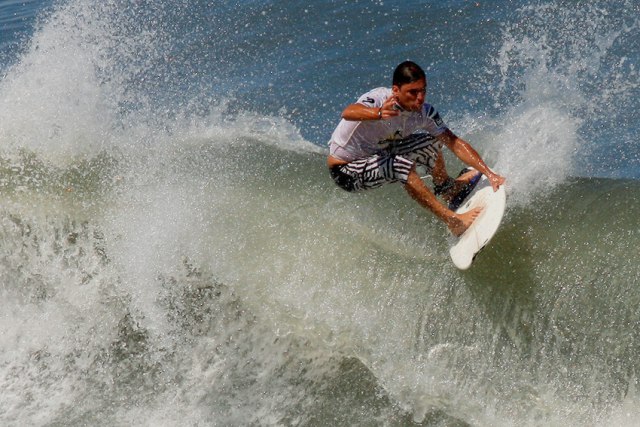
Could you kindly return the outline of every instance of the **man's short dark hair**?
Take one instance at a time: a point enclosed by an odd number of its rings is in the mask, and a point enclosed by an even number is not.
[[[393,76],[393,85],[400,86],[408,83],[412,83],[419,80],[424,79],[426,82],[426,77],[425,73],[421,67],[417,64],[411,61],[405,61],[398,65],[395,70]]]

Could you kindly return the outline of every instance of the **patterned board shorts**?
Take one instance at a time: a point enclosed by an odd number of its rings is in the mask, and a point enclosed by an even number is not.
[[[405,184],[412,168],[417,164],[424,166],[428,174],[433,168],[437,158],[442,148],[442,142],[428,134],[416,134],[397,142],[392,146],[383,150],[379,153],[367,158],[356,160],[344,165],[333,166],[330,170],[331,177],[337,185],[347,191],[358,191],[376,188],[386,183],[399,182]]]

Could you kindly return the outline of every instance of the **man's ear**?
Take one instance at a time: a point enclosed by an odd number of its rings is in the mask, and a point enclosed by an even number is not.
[[[395,96],[396,95],[398,94],[400,89],[398,85],[393,85],[392,88],[392,92]]]

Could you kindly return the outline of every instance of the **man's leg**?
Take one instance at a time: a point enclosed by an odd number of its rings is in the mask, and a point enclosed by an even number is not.
[[[481,177],[481,173],[473,169],[463,170],[455,180],[449,176],[446,170],[443,154],[440,150],[434,166],[431,172],[434,185],[434,190],[435,194],[440,196],[448,203],[450,209],[455,210],[459,207],[474,188]]]
[[[379,187],[385,183],[400,181],[404,186],[409,195],[421,205],[431,211],[439,218],[444,221],[453,234],[457,236],[463,233],[480,213],[480,209],[475,209],[460,216],[441,204],[417,173],[414,162],[401,156],[376,156],[356,161],[340,166],[331,169],[331,174],[337,184],[348,191],[357,191]]]
[[[442,151],[438,149],[438,153],[433,167],[430,172],[431,176],[433,180],[435,193],[440,194],[447,191],[454,185],[454,181],[448,174],[446,168]]]
[[[444,222],[452,233],[456,236],[461,235],[471,224],[481,212],[481,208],[474,209],[461,215],[457,214],[441,204],[435,195],[430,190],[413,167],[408,176],[405,184],[405,188],[409,195],[421,205],[433,213]]]

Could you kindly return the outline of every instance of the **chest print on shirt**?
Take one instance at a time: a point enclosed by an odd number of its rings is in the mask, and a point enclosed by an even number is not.
[[[394,133],[387,136],[383,139],[379,141],[378,142],[379,147],[382,148],[386,148],[393,144],[396,141],[403,139],[402,133],[402,129],[397,129]]]

